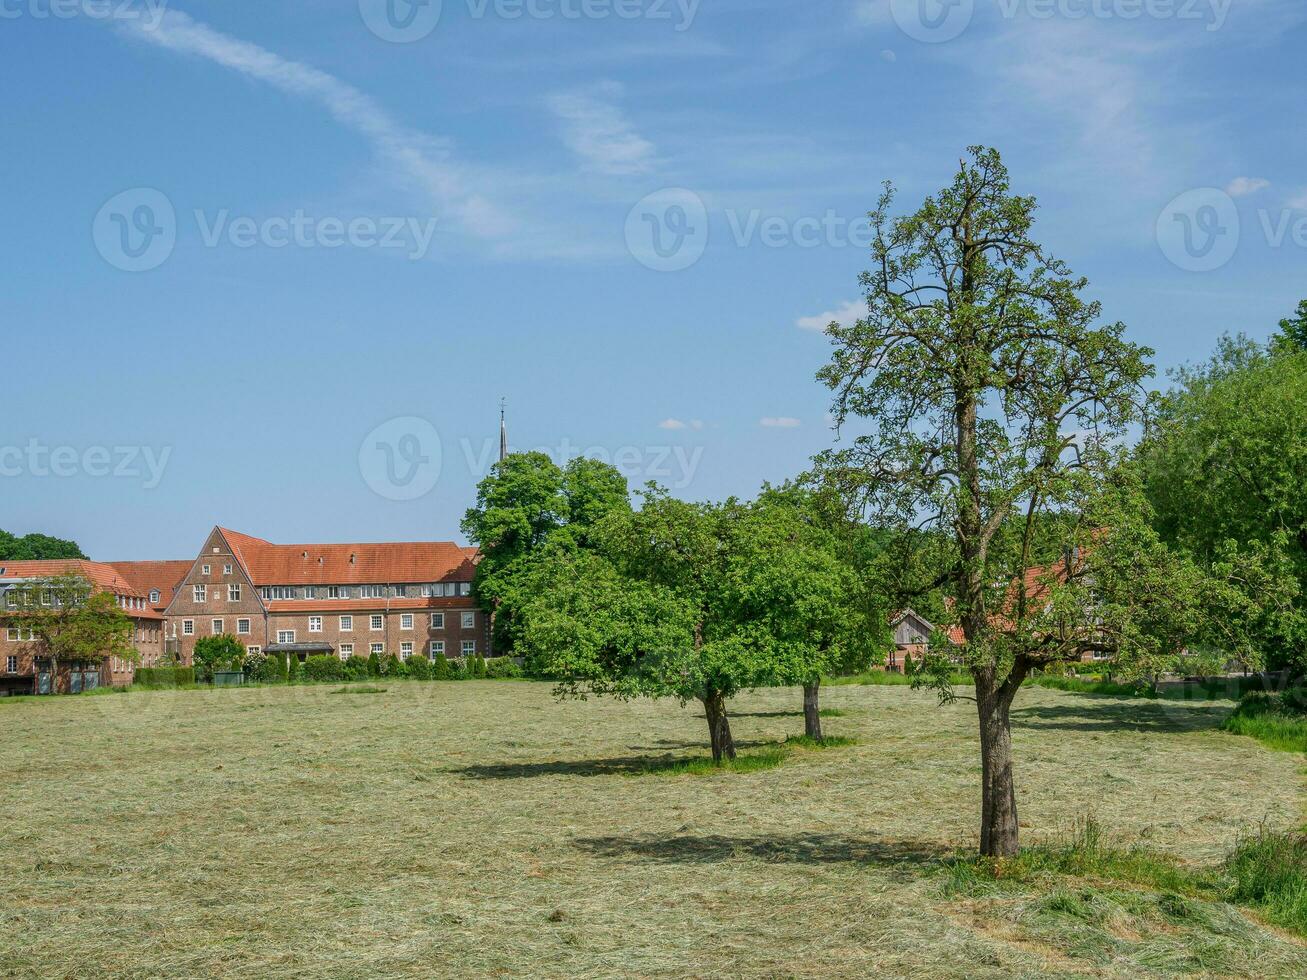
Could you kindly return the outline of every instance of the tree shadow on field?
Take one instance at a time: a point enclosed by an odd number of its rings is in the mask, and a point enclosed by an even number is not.
[[[1096,732],[1129,731],[1181,734],[1216,729],[1230,711],[1219,707],[1186,708],[1160,701],[1134,699],[1130,700],[1084,695],[1074,695],[1081,703],[1031,706],[1012,709],[1011,715],[1014,726],[1023,728]]]
[[[905,877],[915,877],[928,865],[945,859],[956,851],[936,843],[916,841],[883,841],[838,834],[804,834],[746,837],[716,835],[671,837],[651,835],[580,838],[573,842],[577,848],[593,856],[613,858],[638,858],[661,864],[709,864],[741,859],[755,859],[777,863],[822,864],[869,864],[884,867],[901,867]]]
[[[636,755],[603,759],[577,760],[555,760],[539,762],[480,764],[442,770],[448,773],[475,779],[517,779],[553,776],[598,776],[654,774],[665,771],[676,771],[687,764],[704,762],[708,760],[707,746],[697,742],[676,743],[668,741],[648,748],[653,751],[672,747],[703,750],[699,755]],[[780,748],[784,742],[756,742],[736,741],[736,747],[742,750],[761,747]],[[632,746],[632,750],[640,750],[642,746]]]

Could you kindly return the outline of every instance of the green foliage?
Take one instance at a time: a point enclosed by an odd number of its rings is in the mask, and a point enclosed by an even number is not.
[[[136,668],[132,685],[148,689],[167,689],[194,686],[196,681],[194,668],[174,666],[170,667]]]
[[[1163,399],[1139,452],[1162,537],[1204,562],[1258,575],[1259,581],[1246,587],[1263,598],[1225,612],[1271,665],[1307,671],[1307,618],[1303,598],[1307,581],[1307,449],[1307,350],[1282,342],[1269,353],[1243,337],[1225,338],[1210,363],[1176,373],[1178,387]],[[1285,321],[1285,330],[1294,335],[1301,321]]]
[[[3,617],[6,623],[21,623],[22,627],[31,631],[42,655],[54,663],[56,675],[60,664],[75,663],[98,664],[113,656],[136,664],[140,658],[132,643],[135,627],[111,593],[96,590],[90,582],[78,575],[63,575],[27,582],[6,592],[7,607]]]
[[[403,678],[408,676],[408,667],[397,655],[390,654],[380,659],[379,666],[380,676],[391,678]]]
[[[1299,302],[1294,316],[1280,320],[1280,330],[1272,342],[1272,350],[1281,353],[1298,353],[1307,352],[1307,299]]]
[[[305,680],[315,682],[343,680],[347,678],[346,665],[337,655],[315,655],[307,658],[303,666],[302,676]]]
[[[264,656],[252,665],[251,678],[258,683],[271,684],[286,683],[289,679],[287,660],[284,654],[275,653]]]
[[[432,676],[432,667],[431,663],[424,655],[419,653],[412,656],[407,662],[408,676],[416,680],[430,680]]]
[[[457,659],[446,659],[446,668],[448,678],[452,680],[463,680],[468,679],[467,667],[464,660],[455,658]]]
[[[372,652],[367,659],[367,674],[372,677],[377,677],[381,676],[381,658],[377,653]]]
[[[236,636],[226,634],[200,637],[196,642],[193,653],[192,661],[200,677],[207,679],[217,672],[242,670],[247,652],[244,645]]]
[[[347,678],[351,680],[361,680],[372,676],[368,659],[356,654],[352,654],[345,660],[345,673]]]
[[[75,542],[56,538],[37,533],[33,533],[20,537],[0,529],[0,561],[52,560],[67,559],[83,559],[87,557]]]
[[[524,670],[510,657],[498,657],[482,661],[485,669],[484,676],[490,679],[512,679],[524,677]]]
[[[447,680],[451,678],[450,661],[442,654],[434,654],[430,663],[430,677],[434,680]]]
[[[303,669],[303,665],[296,654],[292,652],[288,656],[287,682],[292,684],[297,683],[301,680]]]

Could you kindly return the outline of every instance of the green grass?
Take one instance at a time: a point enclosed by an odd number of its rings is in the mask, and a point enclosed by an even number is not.
[[[1274,695],[1262,693],[1251,694],[1243,699],[1223,727],[1230,733],[1252,737],[1278,751],[1299,753],[1307,752],[1307,713],[1303,707],[1304,695],[1301,689]]]
[[[956,855],[974,850],[979,791],[974,704],[939,706],[931,694],[888,686],[841,686],[823,690],[834,750],[804,746],[800,690],[762,690],[731,701],[732,727],[744,768],[711,766],[702,711],[670,701],[554,701],[547,684],[384,682],[371,697],[332,696],[331,685],[135,692],[123,697],[0,700],[6,748],[0,755],[0,902],[5,976],[213,976],[964,977],[1307,976],[1307,947],[1268,911],[1274,876],[1223,863],[1241,830],[1266,822],[1267,834],[1291,830],[1302,818],[1302,759],[1220,733],[1227,706],[1090,698],[1034,687],[1021,690],[1012,713],[1025,856],[999,874]],[[1070,848],[1060,831],[1090,812],[1106,831],[1093,858]],[[669,778],[626,778],[655,769]]]
[[[1135,684],[1127,684],[1056,675],[1041,675],[1031,679],[1029,683],[1048,689],[1074,693],[1122,697],[1156,697],[1149,687]]]
[[[1307,937],[1307,836],[1300,834],[1282,834],[1263,830],[1256,836],[1241,842],[1227,862],[1227,870],[1233,881],[1231,896],[1233,900],[1259,909],[1269,921]]]
[[[387,692],[387,688],[368,685],[362,685],[358,686],[343,686],[328,693],[335,695],[345,694],[349,695],[353,694],[360,695],[383,694]]]

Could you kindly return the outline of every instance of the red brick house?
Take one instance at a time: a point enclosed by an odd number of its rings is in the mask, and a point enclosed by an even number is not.
[[[22,585],[70,575],[85,579],[96,591],[112,594],[120,607],[133,623],[133,646],[142,665],[149,666],[157,662],[164,653],[164,616],[149,603],[149,592],[134,584],[113,565],[85,560],[52,560],[48,561],[0,561],[0,647],[0,694],[21,694],[78,692],[104,685],[124,686],[131,683],[137,665],[125,659],[110,658],[99,664],[60,664],[57,677],[53,676],[50,662],[42,653],[41,645],[14,619],[4,619],[4,611],[16,607],[11,595],[5,594]]]
[[[191,662],[196,641],[205,635],[232,634],[252,653],[293,655],[302,660],[313,654],[353,655],[392,654],[405,659],[417,653],[454,657],[490,654],[489,619],[471,598],[477,550],[448,542],[282,545],[216,526],[197,555],[171,587],[171,596],[163,607],[169,646],[185,664]],[[158,563],[174,569],[178,563]]]

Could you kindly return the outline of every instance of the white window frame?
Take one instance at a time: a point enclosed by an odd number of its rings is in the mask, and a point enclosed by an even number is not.
[[[354,644],[350,643],[344,643],[340,645],[339,651],[339,655],[342,660],[347,660],[354,652]]]
[[[381,614],[371,614],[369,621],[369,628],[371,632],[375,632],[384,631],[385,626],[384,621],[384,616]]]
[[[262,654],[262,648],[258,645],[247,646],[247,654],[251,656],[257,656]]]
[[[207,564],[203,564],[201,570],[202,575],[207,576],[211,576],[211,565]]]
[[[229,563],[224,563],[223,570],[223,574],[229,576],[233,574],[233,564]]]
[[[411,642],[402,642],[400,645],[400,656],[402,660],[407,661],[413,656],[414,648],[414,644]]]
[[[221,635],[224,630],[224,620],[220,618],[213,618],[211,621],[211,635]]]
[[[296,631],[292,629],[288,630],[277,630],[277,644],[292,644],[296,642]]]
[[[431,629],[445,629],[445,614],[442,612],[436,612],[431,614]]]
[[[184,619],[182,622],[182,636],[193,636],[195,633],[194,624],[194,620],[188,619]]]
[[[197,584],[193,586],[193,600],[196,604],[207,602],[207,587],[202,584]]]
[[[471,656],[476,654],[476,640],[463,640],[461,645],[462,655],[463,657]]]
[[[339,627],[341,631],[351,632],[354,628],[352,615],[341,615],[339,618]]]
[[[401,614],[401,630],[412,630],[414,627],[414,617],[412,613]]]
[[[441,640],[432,640],[430,643],[430,651],[433,657],[437,655],[444,656],[445,641]]]
[[[379,656],[384,653],[384,643],[372,643],[370,646],[370,654],[375,654]]]
[[[475,629],[475,612],[461,612],[461,629]]]
[[[310,616],[308,622],[308,633],[321,633],[323,630],[323,618],[320,616]]]
[[[6,668],[6,672],[12,674],[18,672],[18,659],[16,655],[10,655],[7,657]]]
[[[227,587],[228,599],[229,602],[240,602],[242,598],[242,587],[241,583],[229,583]]]
[[[239,618],[237,621],[237,635],[249,635],[251,632],[251,620],[247,618]]]

